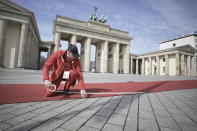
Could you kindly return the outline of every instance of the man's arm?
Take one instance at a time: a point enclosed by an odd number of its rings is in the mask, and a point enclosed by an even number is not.
[[[77,63],[76,70],[79,76],[78,77],[78,83],[79,85],[78,84],[79,89],[84,90],[85,90],[84,80],[83,75],[81,69],[80,60],[78,59],[76,63]]]
[[[43,80],[49,80],[49,71],[57,60],[57,59],[59,52],[58,50],[57,52],[53,53],[45,63],[43,67]]]

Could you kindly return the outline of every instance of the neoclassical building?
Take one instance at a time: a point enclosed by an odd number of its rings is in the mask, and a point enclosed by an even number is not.
[[[60,45],[60,41],[68,41],[68,43],[73,44],[79,43],[81,46],[80,55],[82,70],[86,72],[91,72],[91,67],[90,65],[91,45],[96,46],[95,59],[95,71],[103,73],[117,73],[145,75],[168,75],[172,76],[179,75],[183,75],[196,76],[196,52],[197,54],[196,44],[191,44],[192,41],[196,43],[196,34],[178,38],[160,43],[160,50],[139,55],[131,54],[130,51],[132,37],[130,37],[128,32],[112,28],[106,24],[90,20],[86,22],[62,16],[56,16],[53,25],[53,41],[45,42],[41,40],[36,21],[33,12],[30,11],[8,0],[0,0],[0,66],[7,68],[17,68],[40,69],[39,65],[40,59],[40,52],[44,51],[48,53],[48,57],[54,52],[59,50]],[[189,36],[192,40],[188,42],[185,41]]]
[[[40,38],[40,36],[35,18],[34,13],[10,1],[4,0],[0,0],[0,65],[1,67],[12,68],[20,68],[37,69],[39,68],[39,64],[40,52],[44,50],[46,51],[50,51],[51,47],[51,46],[50,42],[42,42]]]
[[[90,68],[90,61],[91,45],[95,45],[96,47],[96,72],[106,73],[108,72],[115,73],[119,73],[120,71],[123,73],[129,73],[129,58],[130,42],[132,39],[129,35],[128,37],[128,32],[123,31],[111,28],[110,26],[105,24],[93,21],[90,21],[86,22],[73,19],[67,17],[57,16],[55,21],[54,22],[54,46],[53,51],[57,51],[59,49],[60,41],[60,40],[64,40],[67,41],[72,44],[80,43],[81,45],[81,58],[80,56],[82,69],[84,71],[91,71]]]
[[[182,75],[195,76],[196,74],[196,58],[195,54],[197,51],[195,48],[190,45],[182,45],[184,46],[173,47],[175,48],[170,48],[152,52],[147,53],[139,55],[135,55],[131,54],[130,56],[131,74],[153,75],[171,75],[169,76]]]

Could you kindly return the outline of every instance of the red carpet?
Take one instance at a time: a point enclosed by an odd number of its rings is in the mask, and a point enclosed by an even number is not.
[[[86,84],[86,88],[87,92],[155,92],[172,90],[185,89],[197,88],[197,80],[185,80],[181,81],[167,81],[147,82],[131,82],[111,83],[92,83]],[[45,97],[44,94],[44,85],[42,84],[0,84],[0,104],[14,103],[23,102],[44,101],[49,100],[57,100],[70,99],[74,99],[81,98],[79,94],[72,94],[68,96],[66,96],[62,93],[58,93],[56,96],[52,97]],[[89,97],[113,96],[111,95],[89,95],[88,97]],[[79,90],[75,88],[70,91],[79,91]],[[61,90],[63,85],[61,85],[60,90]]]

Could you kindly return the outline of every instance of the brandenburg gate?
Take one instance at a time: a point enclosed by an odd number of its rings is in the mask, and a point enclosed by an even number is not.
[[[81,43],[81,50],[80,54],[81,64],[82,70],[87,72],[90,71],[90,63],[91,45],[95,45],[96,47],[96,56],[95,60],[96,64],[96,72],[107,73],[107,72],[116,73],[129,73],[129,65],[130,43],[132,39],[128,34],[129,33],[121,30],[111,28],[109,25],[94,21],[90,21],[86,22],[60,16],[56,16],[56,21],[55,19],[53,27],[54,39],[54,46],[52,50],[54,52],[58,50],[59,50],[60,44],[60,40],[64,40],[69,42],[71,44]]]

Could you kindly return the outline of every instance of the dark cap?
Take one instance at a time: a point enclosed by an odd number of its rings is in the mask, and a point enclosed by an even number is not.
[[[71,52],[75,58],[77,58],[81,56],[79,55],[77,46],[72,44],[68,44],[68,48],[67,51]]]

